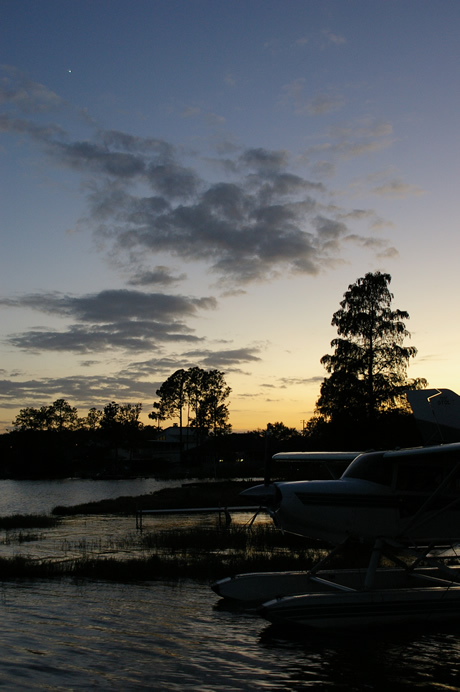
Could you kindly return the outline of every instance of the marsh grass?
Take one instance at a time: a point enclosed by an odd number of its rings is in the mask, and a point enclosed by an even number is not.
[[[211,581],[233,573],[245,571],[275,571],[288,569],[301,570],[306,569],[314,563],[314,558],[307,561],[299,556],[260,554],[256,556],[244,557],[236,555],[224,556],[216,554],[191,556],[156,555],[120,560],[115,557],[96,558],[87,556],[77,559],[46,561],[35,560],[25,556],[17,556],[10,558],[0,558],[0,577],[2,581],[15,579],[60,578],[68,577],[82,579],[95,579],[126,582],[165,579],[194,579],[202,581]]]
[[[141,541],[144,548],[155,550],[168,550],[172,552],[186,552],[191,550],[206,551],[240,551],[244,553],[269,551],[270,552],[280,549],[300,552],[304,552],[307,544],[305,539],[291,535],[284,535],[271,524],[265,524],[255,525],[250,527],[232,524],[228,527],[212,526],[195,527],[182,529],[172,529],[165,531],[150,532],[141,534]]]
[[[39,541],[43,539],[44,535],[43,533],[24,533],[21,531],[17,532],[12,532],[8,531],[5,537],[1,542],[4,545],[11,545],[16,543],[20,544],[30,542]]]
[[[303,540],[294,536],[286,537],[269,525],[262,524],[250,527],[242,526],[219,527],[203,526],[134,533],[117,538],[89,540],[83,537],[72,541],[66,540],[62,543],[60,556],[44,559],[21,556],[0,559],[0,580],[71,577],[121,581],[137,581],[161,579],[182,579],[189,578],[206,581],[210,581],[235,572],[266,570],[306,569],[316,562],[320,553],[317,548],[308,548]]]

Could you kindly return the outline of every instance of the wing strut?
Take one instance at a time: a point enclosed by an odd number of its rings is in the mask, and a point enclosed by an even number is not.
[[[446,487],[456,474],[460,468],[460,463],[457,463],[452,469],[436,489],[421,506],[414,515],[400,534],[401,535],[405,535],[411,528],[418,527],[427,521],[432,519],[453,507],[460,502],[460,498],[458,498],[439,510],[434,515],[424,516],[419,522],[420,515],[426,511],[434,500]]]

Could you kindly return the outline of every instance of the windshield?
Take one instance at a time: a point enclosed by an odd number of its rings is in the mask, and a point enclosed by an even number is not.
[[[419,454],[385,457],[385,452],[367,453],[361,455],[354,460],[343,474],[341,478],[351,478],[369,481],[387,486],[393,486],[395,490],[406,492],[432,492],[443,483],[443,491],[458,494],[460,490],[460,461],[456,453],[439,455],[435,453],[429,454],[424,450]]]
[[[362,454],[353,461],[341,477],[344,478],[354,478],[373,482],[388,486],[392,486],[393,470],[393,466],[390,460],[384,458],[384,452]]]

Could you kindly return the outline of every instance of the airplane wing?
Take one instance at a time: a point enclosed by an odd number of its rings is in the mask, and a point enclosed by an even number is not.
[[[299,461],[308,463],[329,462],[350,462],[363,452],[349,452],[309,451],[304,451],[302,452],[284,452],[273,455],[272,459],[275,461]]]
[[[383,458],[389,458],[394,459],[419,458],[430,457],[435,459],[439,457],[441,459],[448,456],[454,456],[460,464],[460,442],[455,442],[455,443],[431,445],[427,446],[387,451],[382,454]]]
[[[284,452],[273,455],[272,459],[276,462],[292,462],[304,464],[316,464],[321,463],[328,471],[332,478],[336,479],[340,477],[345,469],[361,452],[349,452],[309,451],[301,452]]]

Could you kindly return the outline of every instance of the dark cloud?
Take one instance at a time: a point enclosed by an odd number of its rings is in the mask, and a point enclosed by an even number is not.
[[[123,403],[146,402],[150,403],[154,400],[156,391],[164,379],[141,381],[117,373],[112,375],[74,376],[59,378],[34,379],[21,381],[16,381],[4,379],[0,381],[0,401],[3,408],[17,409],[31,406],[36,407],[49,404],[58,398],[64,398],[79,408],[80,415],[86,415],[86,409],[93,407],[102,408],[107,403],[114,400]]]
[[[166,287],[177,283],[186,279],[186,275],[184,273],[174,276],[168,267],[159,265],[148,271],[143,271],[129,281],[129,284],[135,286],[150,286],[157,285]]]
[[[146,351],[152,349],[157,342],[196,342],[200,340],[186,324],[183,319],[194,317],[201,310],[214,309],[217,304],[214,298],[190,298],[159,293],[144,293],[132,290],[107,290],[97,294],[78,297],[56,294],[34,294],[12,299],[1,299],[0,304],[6,307],[25,308],[33,309],[49,315],[72,319],[78,321],[63,331],[41,328],[8,337],[9,343],[18,348],[34,351],[70,351],[82,353],[115,349],[124,349],[130,351]]]
[[[51,138],[65,135],[65,131],[57,125],[53,124],[43,125],[39,125],[29,120],[21,118],[14,118],[7,114],[0,114],[0,131],[6,132],[10,132],[14,134],[27,135],[36,140],[43,142],[48,142]]]
[[[150,275],[149,257],[154,265],[159,252],[190,261],[205,261],[224,283],[235,285],[269,279],[283,272],[316,274],[340,257],[344,249],[343,240],[347,235],[344,219],[346,210],[328,208],[322,200],[327,193],[326,186],[290,171],[291,157],[287,151],[262,148],[235,149],[220,161],[223,180],[207,182],[200,172],[204,161],[159,138],[138,136],[115,130],[93,130],[87,139],[74,140],[57,125],[37,125],[32,118],[43,103],[58,105],[52,94],[17,73],[7,75],[8,84],[3,86],[3,97],[10,109],[0,123],[0,127],[14,133],[26,134],[42,144],[47,154],[60,164],[81,172],[88,193],[89,213],[87,218],[112,258],[118,253],[119,261],[130,263],[133,276],[143,276],[137,286],[156,282],[154,270]],[[326,153],[336,157],[348,157],[386,146],[390,143],[391,128],[388,124],[367,119],[355,126],[332,131],[330,141],[310,150],[313,155]],[[15,118],[10,108],[29,113],[29,118]],[[18,96],[28,84],[28,99]],[[317,107],[327,108],[323,98],[318,100]],[[186,160],[194,156],[192,167]]]
[[[114,130],[101,130],[98,134],[100,140],[107,148],[112,147],[126,151],[141,154],[152,153],[158,156],[160,160],[164,161],[173,160],[175,155],[175,147],[161,139],[149,138],[134,136],[130,134]]]
[[[217,305],[216,299],[211,297],[201,298],[192,298],[161,293],[144,293],[139,291],[124,289],[102,291],[96,294],[75,297],[57,293],[38,294],[29,294],[16,298],[0,298],[0,305],[8,307],[18,307],[31,308],[44,313],[76,318],[80,321],[87,322],[100,322],[105,323],[117,320],[128,319],[132,320],[147,319],[157,320],[158,318],[195,315],[198,309],[214,309]]]
[[[314,274],[319,271],[324,261],[323,253],[329,249],[323,244],[313,225],[308,226],[308,219],[319,204],[310,194],[313,190],[323,193],[324,187],[291,174],[274,174],[269,179],[250,176],[249,184],[221,183],[210,186],[197,196],[193,204],[171,206],[166,200],[139,198],[112,188],[101,189],[92,194],[93,216],[103,223],[102,229],[105,236],[107,224],[116,218],[117,230],[113,239],[118,252],[144,251],[149,253],[166,252],[190,260],[207,260],[212,270],[225,278],[242,283],[268,278],[272,273],[285,267]]]
[[[247,149],[240,157],[240,162],[246,166],[263,174],[271,173],[275,173],[285,168],[289,160],[288,153],[285,151],[272,151],[261,148],[255,148],[251,149]]]
[[[108,148],[93,142],[82,141],[68,144],[63,142],[49,142],[49,149],[52,154],[70,167],[85,171],[92,171],[102,173],[117,178],[128,179],[146,174],[146,166],[143,157],[127,152],[112,151]]]
[[[347,233],[347,227],[345,223],[321,216],[317,216],[312,222],[317,230],[322,245],[338,248],[340,241]]]
[[[260,361],[258,348],[242,348],[240,349],[211,351],[207,350],[196,350],[180,355],[160,355],[141,361],[133,362],[117,372],[101,375],[79,375],[57,378],[20,379],[2,371],[3,379],[0,379],[0,402],[3,408],[14,409],[48,404],[58,398],[64,398],[78,407],[82,416],[93,406],[101,408],[108,402],[114,400],[120,402],[144,402],[144,411],[148,411],[151,404],[156,398],[156,391],[169,376],[180,368],[187,368],[195,366],[236,371],[238,364]],[[88,368],[101,366],[99,360],[81,362]]]
[[[237,366],[244,363],[259,362],[261,359],[259,355],[260,350],[256,348],[246,347],[247,348],[217,350],[215,351],[188,351],[185,355],[189,357],[193,357],[197,359],[201,367],[205,368],[222,369],[233,369]]]
[[[164,324],[152,322],[133,322],[129,321],[110,324],[104,326],[84,327],[77,325],[72,326],[65,331],[59,331],[43,329],[30,330],[17,335],[10,335],[7,342],[18,348],[34,352],[43,351],[71,351],[77,353],[88,353],[119,349],[130,351],[144,352],[155,347],[156,343],[169,341],[198,342],[200,338],[190,333],[192,331],[186,325],[179,323]]]
[[[185,354],[177,355],[165,355],[158,351],[154,358],[149,358],[148,360],[132,362],[119,372],[119,376],[129,381],[130,378],[136,380],[141,380],[154,377],[163,381],[173,373],[180,368],[185,369],[198,365],[195,359],[189,359]]]

